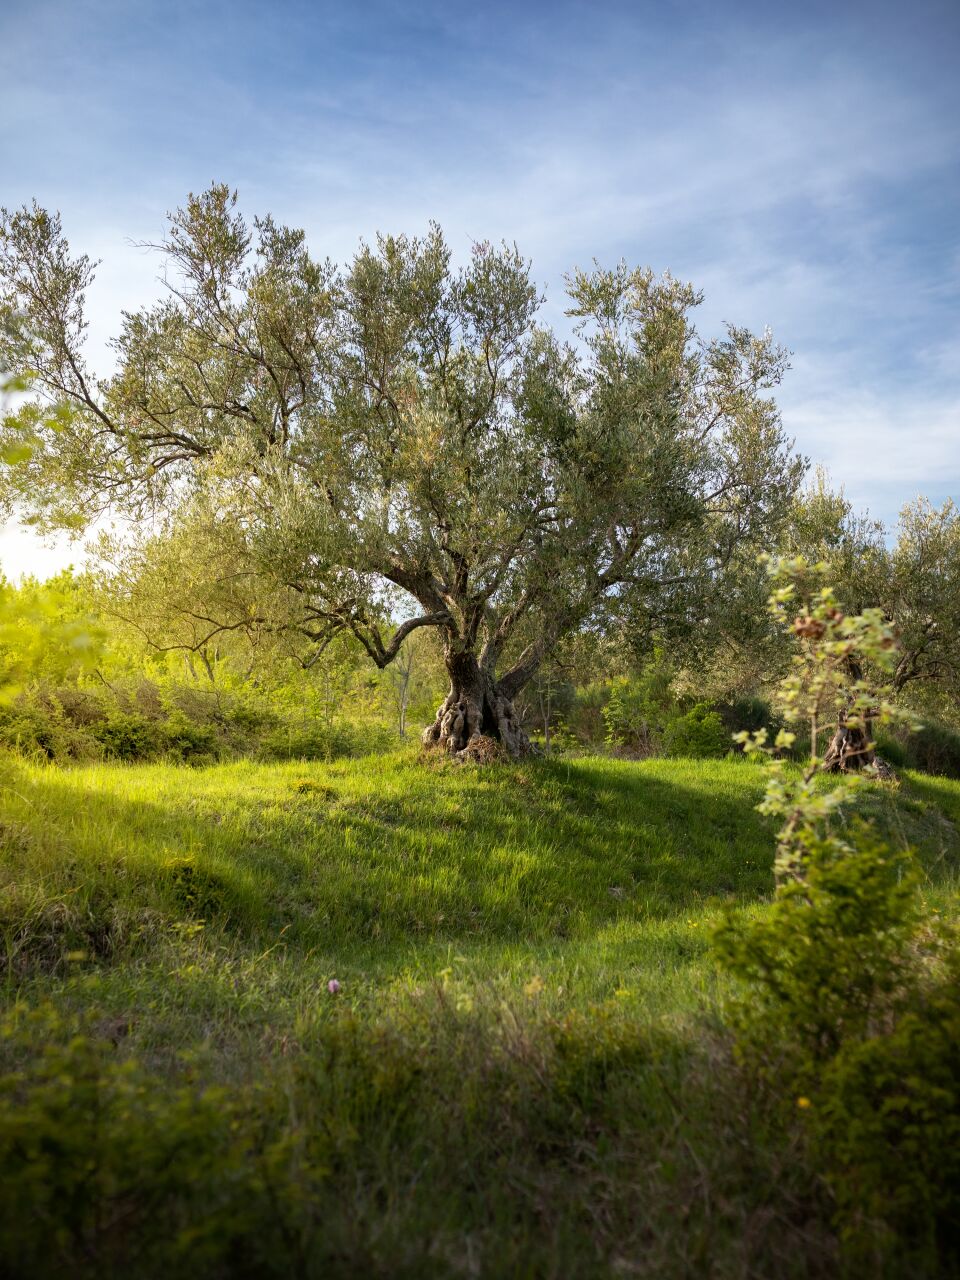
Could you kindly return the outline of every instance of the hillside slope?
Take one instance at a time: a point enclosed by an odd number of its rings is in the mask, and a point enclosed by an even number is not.
[[[795,1136],[778,1116],[745,1105],[714,1019],[722,984],[708,952],[709,928],[729,901],[761,909],[771,887],[772,831],[756,811],[764,772],[748,762],[565,760],[492,768],[425,766],[405,753],[325,765],[39,768],[7,762],[0,808],[0,905],[6,964],[5,1093],[32,1132],[56,1134],[58,1172],[45,1209],[56,1231],[27,1231],[18,1244],[25,1270],[128,1274],[134,1240],[179,1274],[274,1274],[329,1275],[685,1274],[710,1257],[716,1275],[829,1273],[834,1246],[828,1226],[812,1227],[819,1185],[796,1159]],[[860,802],[897,842],[913,844],[927,873],[923,892],[945,912],[954,909],[960,852],[960,784],[909,776],[899,789],[866,787]],[[12,1145],[0,1175],[26,1195]],[[133,1106],[121,1071],[151,1100]],[[153,1220],[163,1194],[173,1206]],[[35,1199],[23,1211],[42,1223]],[[197,1204],[213,1225],[200,1231]]]

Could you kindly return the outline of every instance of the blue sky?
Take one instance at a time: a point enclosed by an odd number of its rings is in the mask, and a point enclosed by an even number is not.
[[[799,449],[828,468],[854,502],[888,521],[914,495],[960,496],[960,3],[684,3],[358,3],[0,0],[0,202],[13,206],[33,198],[61,210],[73,245],[104,261],[89,302],[91,360],[105,370],[120,308],[134,309],[158,295],[157,260],[133,244],[159,238],[165,212],[216,178],[238,187],[244,207],[306,228],[314,253],[342,259],[378,230],[416,232],[436,218],[459,255],[480,238],[516,240],[548,293],[547,318],[562,325],[563,273],[594,258],[668,268],[707,291],[699,327],[710,334],[725,320],[772,329],[795,357],[778,401]],[[47,571],[78,555],[64,544],[44,552],[34,539],[9,529],[0,536],[0,564],[5,572]]]

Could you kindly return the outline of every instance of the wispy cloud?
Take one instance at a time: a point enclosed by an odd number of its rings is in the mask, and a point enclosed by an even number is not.
[[[960,12],[953,2],[810,4],[789,11],[758,3],[532,3],[521,6],[383,2],[353,6],[285,0],[267,12],[251,3],[121,3],[117,0],[7,2],[0,20],[0,137],[4,204],[32,197],[60,208],[75,245],[104,260],[90,301],[91,355],[101,369],[122,308],[134,309],[158,295],[157,262],[130,243],[159,237],[165,210],[216,176],[239,186],[245,206],[306,227],[314,252],[342,259],[378,229],[421,231],[431,217],[441,221],[457,254],[479,236],[516,240],[548,292],[547,318],[562,325],[562,275],[575,265],[623,257],[690,278],[707,290],[701,325],[710,332],[726,319],[772,328],[796,355],[781,399],[786,423],[804,452],[827,463],[852,496],[888,519],[915,490],[960,493],[960,220],[960,85],[953,71],[960,48]],[[0,539],[0,556],[9,570],[10,544]]]

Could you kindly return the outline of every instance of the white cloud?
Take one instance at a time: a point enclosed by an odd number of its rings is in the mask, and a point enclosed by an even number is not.
[[[825,390],[808,398],[800,396],[784,406],[784,425],[814,462],[824,462],[834,483],[842,484],[849,499],[859,508],[866,507],[890,525],[901,505],[922,492],[938,501],[948,496],[960,499],[960,395],[946,398],[905,393],[897,395],[838,385],[832,394]]]
[[[478,237],[515,239],[548,290],[547,320],[562,325],[562,273],[576,266],[623,257],[689,278],[707,291],[701,327],[712,333],[727,319],[759,328],[768,323],[796,356],[781,397],[785,422],[803,451],[826,463],[851,496],[886,516],[916,488],[940,493],[960,475],[960,322],[960,247],[950,215],[960,191],[956,90],[906,68],[929,14],[887,15],[888,31],[839,15],[833,42],[817,18],[728,15],[694,1],[647,19],[629,6],[557,6],[546,40],[542,13],[522,9],[496,27],[483,7],[400,5],[380,6],[378,40],[337,6],[311,17],[325,44],[317,74],[283,76],[287,57],[297,63],[287,28],[255,29],[262,60],[247,78],[216,58],[194,82],[190,63],[219,32],[216,22],[174,67],[145,53],[168,37],[160,8],[96,77],[83,68],[79,94],[70,73],[79,19],[71,7],[41,3],[41,43],[57,47],[59,21],[71,35],[46,77],[30,79],[19,70],[31,62],[12,40],[0,64],[8,73],[3,102],[40,142],[40,159],[27,154],[15,172],[14,194],[61,206],[73,246],[104,260],[89,300],[90,363],[104,373],[122,308],[135,309],[159,296],[158,261],[126,241],[159,238],[165,209],[216,177],[239,186],[244,208],[305,226],[313,252],[342,260],[378,229],[420,232],[431,217],[441,221],[458,256]],[[111,49],[112,32],[127,29],[123,6],[99,3],[99,49]],[[73,134],[81,134],[89,153],[64,165]],[[259,67],[274,67],[274,81],[261,83]],[[181,25],[191,6],[172,6]]]

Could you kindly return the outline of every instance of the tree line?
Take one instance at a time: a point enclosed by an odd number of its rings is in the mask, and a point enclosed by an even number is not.
[[[919,501],[905,509],[894,541],[819,478],[805,485],[807,465],[787,440],[773,395],[789,361],[772,337],[729,325],[721,337],[703,338],[693,320],[701,295],[693,286],[643,269],[574,271],[565,284],[578,339],[566,342],[539,321],[541,296],[517,247],[476,243],[465,266],[456,267],[438,226],[421,238],[382,236],[342,267],[311,256],[303,232],[239,213],[236,193],[217,183],[173,213],[159,245],[166,291],[158,304],[121,316],[113,376],[100,379],[84,362],[85,299],[95,265],[70,250],[59,216],[34,205],[0,215],[0,367],[29,382],[30,393],[2,419],[0,501],[42,529],[83,529],[105,512],[122,520],[123,537],[101,539],[100,560],[112,611],[156,652],[177,652],[201,665],[220,651],[278,652],[308,670],[343,643],[380,669],[402,673],[418,635],[434,636],[447,687],[423,742],[463,758],[491,740],[514,758],[530,750],[530,704],[543,702],[559,672],[575,670],[581,684],[602,671],[611,651],[643,656],[659,643],[683,667],[721,684],[760,688],[776,677],[785,643],[765,612],[767,584],[757,556],[774,551],[829,560],[839,598],[850,611],[879,606],[897,629],[896,691],[950,716],[957,710],[960,540],[956,510]]]

